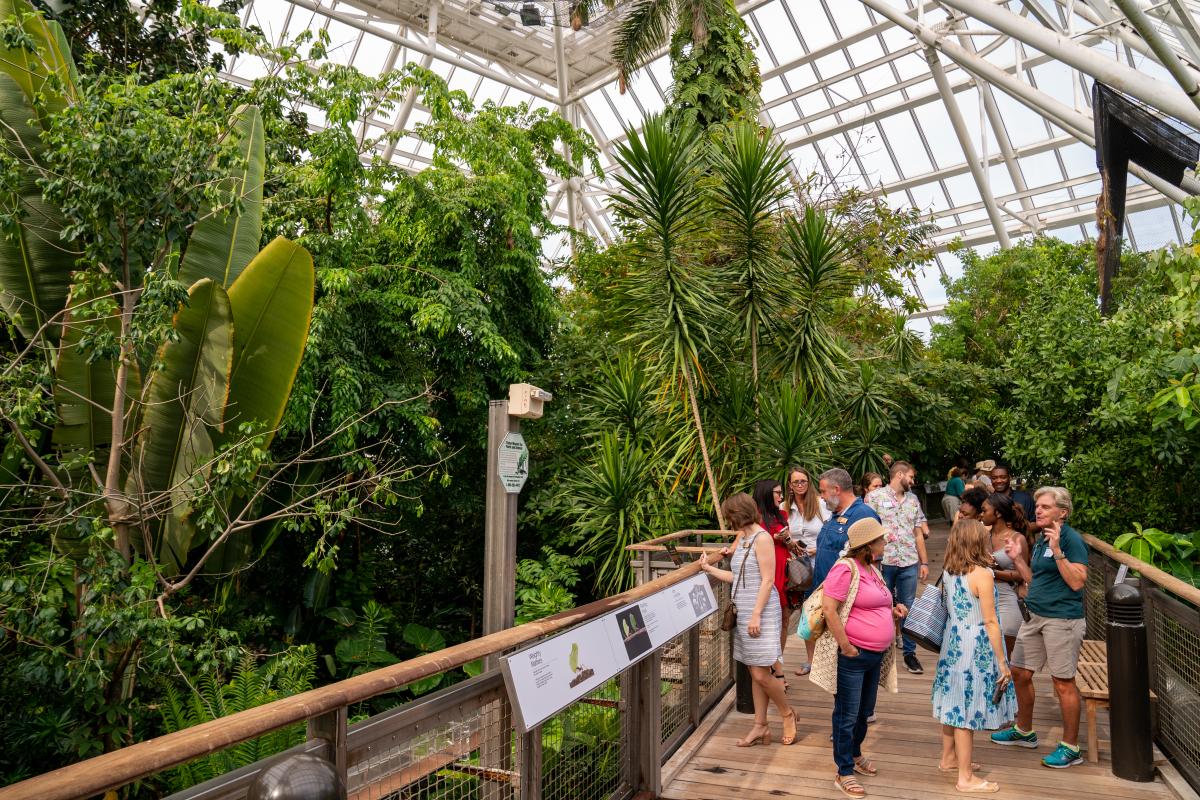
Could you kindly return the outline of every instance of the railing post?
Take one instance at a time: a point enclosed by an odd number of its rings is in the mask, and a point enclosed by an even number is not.
[[[702,679],[700,657],[700,625],[696,624],[688,631],[687,644],[687,658],[688,670],[686,678],[687,682],[687,698],[688,718],[693,729],[700,724],[700,684]]]
[[[661,651],[655,652],[632,667],[630,684],[631,696],[628,708],[631,716],[629,730],[628,773],[633,794],[648,793],[650,797],[657,797],[661,792],[661,762],[662,740],[661,710],[662,702],[661,679]]]
[[[342,706],[332,711],[307,720],[307,739],[322,739],[328,744],[328,759],[333,765],[344,786],[347,786],[347,706]]]
[[[506,697],[489,704],[483,709],[482,716],[483,723],[481,733],[482,738],[479,749],[481,766],[506,771],[511,770],[513,765],[512,738],[512,719],[510,702]],[[486,800],[508,800],[513,797],[514,786],[510,783],[505,783],[493,780],[483,780],[480,794]]]
[[[543,755],[542,746],[542,729],[540,725],[522,735],[520,741],[520,800],[541,800]]]

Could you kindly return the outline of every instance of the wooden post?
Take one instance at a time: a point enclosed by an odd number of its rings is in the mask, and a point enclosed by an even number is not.
[[[700,684],[702,675],[701,666],[700,643],[700,624],[692,625],[688,632],[687,641],[687,658],[688,668],[686,676],[687,684],[687,704],[689,721],[693,728],[698,727],[700,720]]]
[[[662,703],[661,680],[661,651],[657,650],[631,668],[628,683],[631,696],[627,706],[630,717],[628,749],[627,754],[628,776],[634,796],[644,793],[653,798],[661,795],[661,749],[662,745],[661,710]]]
[[[541,725],[522,735],[520,741],[520,791],[519,795],[522,800],[541,800],[542,768],[543,758]]]
[[[344,787],[347,781],[347,706],[342,706],[334,710],[307,720],[307,739],[321,739],[328,743],[328,760],[332,761]]]
[[[501,443],[507,433],[520,431],[520,419],[508,415],[508,400],[490,401],[488,427],[486,493],[483,633],[487,635],[512,627],[514,622],[517,494],[511,494],[506,491],[499,478],[498,455]],[[484,666],[489,669],[498,665],[498,659],[491,655]]]

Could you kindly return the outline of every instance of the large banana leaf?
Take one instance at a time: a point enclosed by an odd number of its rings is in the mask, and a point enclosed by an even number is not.
[[[179,339],[165,344],[159,356],[163,367],[150,378],[142,420],[143,434],[138,447],[133,491],[142,493],[143,502],[154,503],[159,516],[165,518],[155,555],[168,573],[178,570],[186,561],[192,530],[187,520],[192,492],[202,483],[204,469],[214,452],[214,437],[221,431],[232,363],[234,327],[228,294],[221,285],[207,278],[196,282],[189,291],[189,302],[175,315],[174,326]]]
[[[78,83],[78,76],[69,45],[59,24],[35,13],[32,5],[25,0],[0,0],[0,22],[6,22],[13,17],[25,17],[19,22],[23,30],[32,40],[33,52],[19,45],[9,47],[0,45],[0,71],[12,78],[20,87],[29,101],[39,94],[43,99],[43,107],[38,110],[39,121],[44,128],[49,118],[66,107],[75,94]]]
[[[280,236],[260,252],[228,291],[237,333],[226,421],[226,438],[233,438],[240,422],[256,420],[272,431],[279,424],[303,354],[313,305],[314,273],[312,257],[304,248]]]
[[[265,167],[265,133],[260,110],[253,106],[242,106],[234,114],[231,135],[234,139],[240,155],[240,162],[223,183],[221,192],[227,192],[241,207],[240,213],[236,206],[226,209],[204,208],[191,236],[179,275],[182,282],[189,285],[204,277],[210,278],[228,289],[258,252],[262,229],[263,184]]]
[[[20,183],[0,199],[4,219],[0,229],[0,303],[24,336],[31,337],[65,305],[76,254],[61,241],[62,218],[57,208],[45,202],[35,182],[37,175],[31,160],[38,158],[42,148],[37,129],[29,123],[35,115],[20,86],[7,75],[0,73],[0,144],[6,155],[26,164]],[[57,340],[59,325],[46,328],[45,334],[50,341]]]
[[[105,326],[118,336],[121,323],[116,310],[103,320],[84,320],[86,306],[90,301],[73,290],[55,367],[56,375],[54,395],[58,420],[51,438],[55,446],[65,451],[92,452],[110,443],[118,363],[108,358],[95,358],[89,364],[89,356],[80,347],[88,326]],[[125,431],[132,430],[134,401],[141,395],[140,371],[135,360],[128,369],[126,382]]]

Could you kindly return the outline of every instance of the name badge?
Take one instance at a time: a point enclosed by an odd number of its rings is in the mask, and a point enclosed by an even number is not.
[[[837,517],[837,522],[842,525],[846,524],[848,522],[848,518],[846,517]]]
[[[1051,548],[1047,547],[1044,554],[1044,557],[1054,559],[1054,554]]]

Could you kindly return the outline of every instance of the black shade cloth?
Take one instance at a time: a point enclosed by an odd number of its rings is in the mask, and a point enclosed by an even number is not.
[[[1097,255],[1101,308],[1107,314],[1112,280],[1118,269],[1126,202],[1128,163],[1132,161],[1172,185],[1179,186],[1188,167],[1195,167],[1200,156],[1200,143],[1191,137],[1188,131],[1172,120],[1165,119],[1103,84],[1094,82],[1092,96],[1097,164],[1101,174],[1103,187],[1097,210],[1099,229]]]

